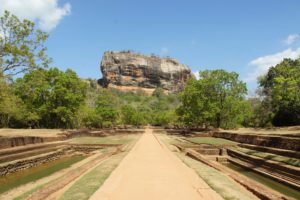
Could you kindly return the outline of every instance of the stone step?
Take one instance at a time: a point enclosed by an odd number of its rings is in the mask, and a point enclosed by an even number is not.
[[[10,148],[4,149],[0,149],[0,156],[5,156],[7,155],[19,153],[29,151],[36,149],[40,149],[45,148],[57,146],[65,144],[67,144],[68,143],[64,141],[61,141],[57,142],[53,142],[38,144],[31,144],[23,146],[18,146]]]
[[[267,147],[260,146],[256,145],[244,144],[238,144],[239,147],[246,148],[248,149],[260,151],[274,154],[283,156],[295,158],[300,159],[300,153],[299,151],[295,151],[282,149]]]
[[[228,152],[231,157],[229,160],[232,160],[239,164],[243,163],[243,164],[252,169],[270,176],[277,177],[279,181],[285,181],[291,185],[300,189],[300,168],[279,162],[268,160],[253,156],[240,152],[230,149],[229,148]]]
[[[61,149],[66,148],[67,146],[63,144],[59,144],[61,145],[50,146],[46,146],[36,149],[36,148],[22,152],[14,153],[6,155],[4,155],[0,156],[0,163],[8,162],[11,161],[23,158],[25,158],[38,155],[55,151]]]
[[[46,153],[33,156],[26,158],[15,160],[3,163],[0,164],[0,176],[3,176],[12,173],[28,168],[44,163],[48,162],[52,160],[56,160],[57,159],[65,154],[64,150],[57,150],[55,151]]]
[[[264,168],[263,167],[255,166],[244,161],[240,160],[236,158],[228,158],[228,161],[236,164],[250,169],[258,173],[276,180],[285,184],[287,184],[297,189],[300,189],[300,181],[298,177],[292,177],[286,176],[283,174],[279,173],[275,171],[271,171]]]

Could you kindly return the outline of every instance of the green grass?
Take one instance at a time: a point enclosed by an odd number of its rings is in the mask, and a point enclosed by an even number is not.
[[[251,200],[255,198],[252,194],[245,189],[240,186],[226,175],[213,168],[186,156],[182,154],[178,153],[177,155],[182,159],[184,163],[193,169],[194,169],[197,174],[214,190],[221,196],[226,200]]]
[[[300,167],[300,159],[292,158],[278,155],[269,153],[262,152],[254,150],[251,150],[243,148],[235,148],[239,151],[246,154],[262,158],[267,160],[271,160],[284,163],[290,165],[298,167]]]
[[[237,143],[232,141],[220,138],[206,137],[194,137],[192,138],[187,138],[187,140],[195,143],[202,144],[219,145],[236,145]]]
[[[47,185],[47,183],[40,185],[30,190],[15,198],[12,200],[22,200],[26,198],[35,192],[41,189]]]
[[[116,155],[109,159],[104,162],[88,173],[81,178],[70,187],[59,199],[60,200],[71,200],[75,199],[86,200],[97,190],[99,189],[99,188],[109,176],[111,172],[115,169],[126,154],[126,152],[124,152]]]
[[[72,138],[70,141],[70,143],[77,144],[125,144],[133,140],[134,136],[132,135],[117,135],[115,136],[97,137],[80,137]]]

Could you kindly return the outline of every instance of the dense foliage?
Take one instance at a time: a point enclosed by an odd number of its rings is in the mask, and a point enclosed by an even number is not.
[[[91,97],[87,99],[89,109],[95,109],[95,113],[94,117],[99,119],[97,127],[104,127],[120,125],[133,125],[137,126],[149,124],[158,125],[166,125],[171,124],[176,121],[175,109],[179,103],[178,97],[174,94],[165,94],[163,90],[159,88],[155,90],[151,96],[147,94],[142,91],[134,92],[124,92],[116,90],[111,90],[100,88],[90,88],[89,94],[95,94],[93,95],[87,95]],[[85,126],[89,126],[86,123]]]
[[[293,60],[289,59],[286,59],[274,67],[271,67],[266,75],[262,77],[259,81],[261,91],[264,98],[262,104],[269,109],[265,110],[269,113],[269,118],[274,126],[281,126],[300,125],[300,59]]]
[[[184,123],[190,126],[202,126],[200,125],[227,128],[232,128],[236,127],[243,122],[245,114],[246,115],[248,106],[245,100],[245,96],[247,92],[246,84],[238,79],[238,74],[231,72],[227,72],[224,70],[207,70],[199,72],[200,77],[199,80],[191,79],[188,83],[185,89],[181,94],[181,105],[178,109],[177,112]]]
[[[12,86],[6,81],[0,73],[0,127],[4,127],[2,126],[8,127],[10,122],[12,118],[15,119],[21,119],[23,118],[19,116],[23,113],[23,105],[21,101],[18,97],[13,94]]]
[[[76,113],[84,101],[85,99],[85,92],[86,84],[77,77],[76,73],[69,69],[64,72],[61,71],[56,68],[52,68],[48,70],[41,69],[35,70],[25,74],[23,78],[18,78],[13,85],[14,87],[15,93],[22,101],[26,110],[26,116],[24,116],[27,126],[54,128],[59,127],[67,128],[76,127],[74,117],[76,117]]]

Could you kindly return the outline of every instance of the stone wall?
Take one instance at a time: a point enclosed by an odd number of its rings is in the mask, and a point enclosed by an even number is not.
[[[9,148],[13,147],[26,145],[30,144],[34,144],[50,142],[59,141],[66,139],[66,136],[48,137],[27,136],[26,136],[20,136],[16,137],[0,137],[0,149]]]
[[[227,132],[213,132],[211,135],[214,137],[226,139],[241,143],[251,144],[256,145],[284,149],[296,151],[300,151],[300,139],[298,138],[294,138],[279,136],[266,136],[258,135],[252,134],[254,135],[246,134],[239,134]]]
[[[61,149],[63,150],[58,150],[54,152],[40,155],[38,156],[31,157],[27,159],[22,159],[14,161],[8,164],[1,164],[0,167],[0,176],[6,175],[12,173],[25,169],[42,164],[50,161],[55,160],[59,158],[64,155],[65,149]]]

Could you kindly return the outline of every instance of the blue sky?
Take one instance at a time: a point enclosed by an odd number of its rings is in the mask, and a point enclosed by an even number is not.
[[[255,78],[266,71],[270,65],[274,65],[285,57],[297,58],[300,54],[300,11],[300,0],[250,0],[246,1],[236,0],[211,0],[207,1],[197,0],[88,0],[32,0],[20,2],[22,0],[0,0],[0,13],[2,4],[5,9],[10,9],[21,16],[28,17],[38,22],[39,26],[50,33],[50,37],[47,43],[49,55],[54,59],[53,65],[62,69],[71,68],[84,78],[90,77],[97,79],[101,77],[99,66],[103,52],[109,50],[131,50],[147,54],[155,54],[173,57],[186,64],[195,72],[199,70],[220,68],[238,72],[242,80],[246,80],[251,91],[256,87]],[[42,1],[45,5],[35,11],[33,6]],[[30,15],[26,15],[26,6],[32,9]],[[15,1],[19,2],[18,6],[10,4]],[[40,11],[45,8],[45,12]],[[46,2],[50,2],[48,6]]]

